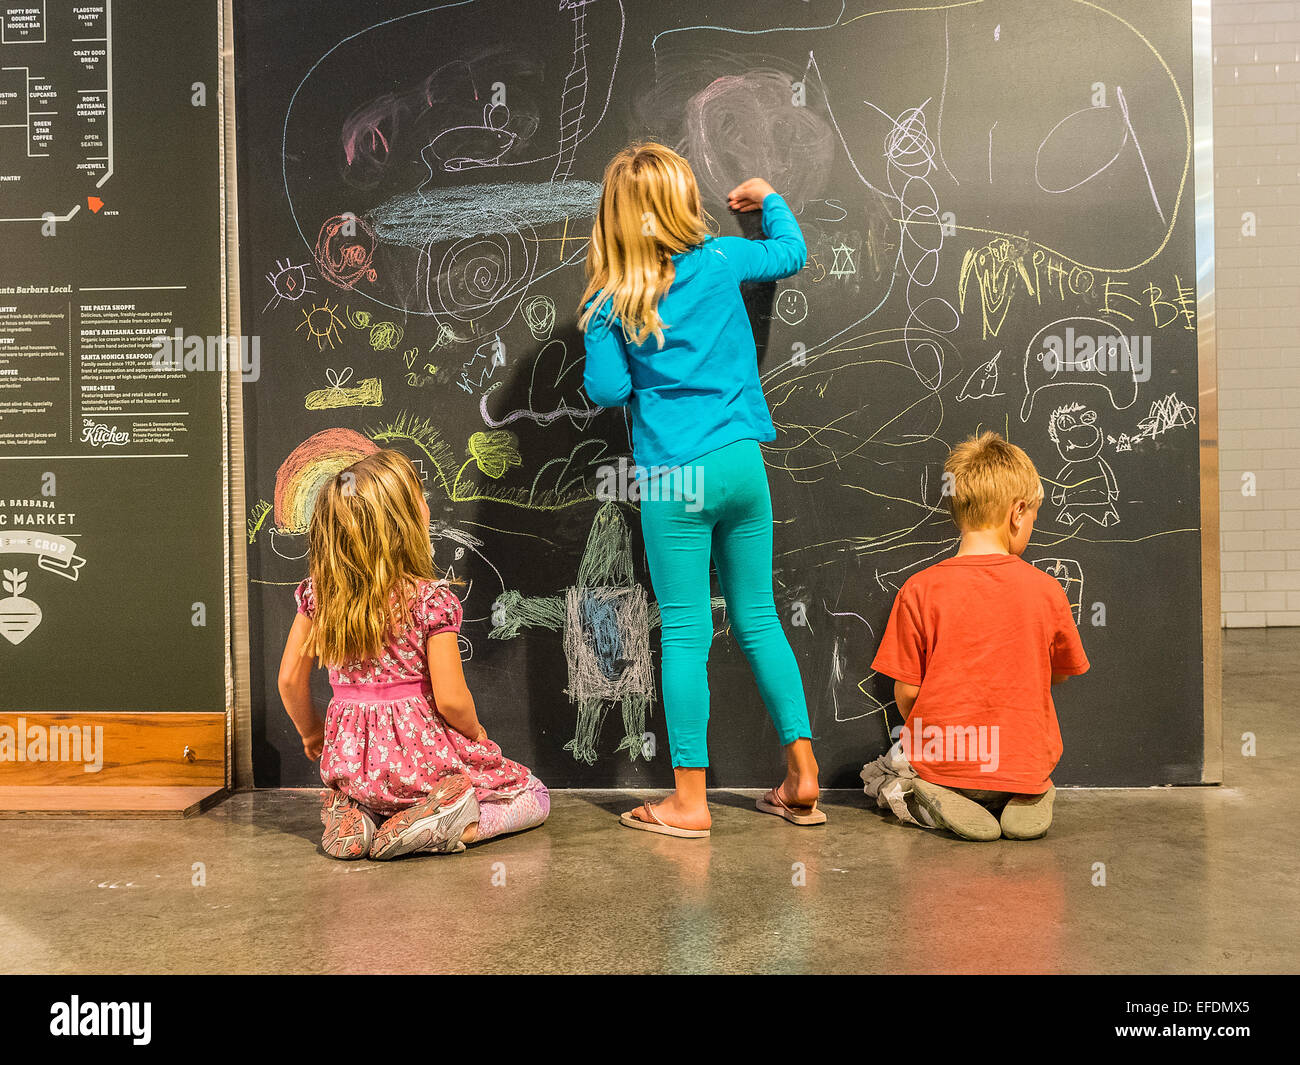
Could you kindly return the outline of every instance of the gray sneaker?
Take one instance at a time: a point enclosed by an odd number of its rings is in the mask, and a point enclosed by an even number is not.
[[[1054,801],[1056,790],[1053,785],[1046,792],[1035,796],[1030,795],[1016,796],[1009,800],[1001,814],[1001,830],[1006,839],[1029,840],[1040,838],[1046,834],[1052,823]]]
[[[462,774],[452,774],[439,780],[436,788],[423,801],[389,818],[376,833],[369,854],[372,859],[387,860],[416,852],[435,853],[456,853],[465,849],[461,837],[466,827],[479,820],[479,806],[473,786],[468,777]]]
[[[917,778],[912,781],[912,792],[918,803],[933,819],[937,828],[946,829],[966,840],[984,842],[1000,839],[1002,829],[997,818],[983,806],[953,790]]]

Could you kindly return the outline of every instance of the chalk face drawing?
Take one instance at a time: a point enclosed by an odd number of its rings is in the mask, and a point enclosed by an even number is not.
[[[1135,403],[1138,392],[1137,369],[1138,358],[1134,352],[1130,340],[1116,324],[1099,318],[1079,317],[1058,320],[1045,325],[1031,340],[1025,351],[1023,375],[1025,394],[1020,413],[1021,421],[1027,421],[1033,413],[1036,397],[1052,388],[1051,396],[1064,395],[1074,399],[1083,389],[1085,398],[1090,397],[1093,389],[1104,389],[1116,411],[1126,409]],[[1089,355],[1070,361],[1061,358],[1059,351],[1064,338],[1083,338],[1102,337],[1113,342],[1114,357],[1099,356],[1094,344]]]
[[[1103,433],[1096,423],[1096,412],[1076,403],[1060,407],[1053,411],[1049,421],[1049,434],[1065,463],[1056,475],[1051,496],[1052,502],[1061,508],[1057,516],[1059,522],[1069,526],[1086,519],[1104,527],[1117,524],[1120,518],[1115,506],[1118,490],[1113,469],[1101,454],[1105,442]]]
[[[658,608],[646,574],[635,498],[600,493],[632,448],[630,411],[598,407],[583,391],[584,343],[575,323],[604,166],[631,139],[656,139],[684,153],[696,173],[710,233],[757,238],[761,217],[728,212],[726,192],[751,175],[768,178],[797,215],[809,255],[796,276],[742,289],[776,437],[761,444],[773,498],[774,576],[802,605],[791,626],[830,779],[853,784],[863,758],[885,750],[897,712],[888,681],[870,663],[898,588],[917,571],[951,556],[959,540],[944,498],[943,463],[954,443],[991,429],[1027,449],[1046,491],[1026,557],[1062,584],[1093,662],[1126,684],[1147,631],[1130,610],[1094,629],[1081,607],[1085,568],[1091,599],[1117,598],[1173,558],[1190,567],[1199,548],[1196,313],[1189,34],[1176,0],[988,0],[868,5],[835,0],[629,4],[624,0],[470,0],[366,6],[325,0],[291,42],[269,28],[294,6],[270,0],[268,12],[236,11],[246,167],[240,185],[260,224],[242,235],[245,330],[265,337],[263,381],[247,391],[249,565],[269,639],[291,621],[282,593],[305,574],[305,532],[319,485],[377,447],[401,449],[421,470],[438,564],[456,576],[466,610],[461,644],[471,685],[521,758],[558,786],[615,786],[667,771],[646,736],[655,711]],[[711,667],[718,743],[736,751],[728,783],[761,783],[733,767],[761,765],[752,682],[720,612]],[[270,644],[260,652],[257,715],[277,709]],[[1169,702],[1149,709],[1171,736],[1191,703],[1171,684]],[[287,746],[272,771],[307,782]],[[605,739],[604,718],[617,705],[622,734]],[[1091,41],[1090,48],[1063,52],[1062,38]]]

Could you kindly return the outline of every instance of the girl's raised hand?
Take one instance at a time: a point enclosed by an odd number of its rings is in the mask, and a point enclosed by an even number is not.
[[[728,204],[731,209],[742,212],[755,210],[760,208],[765,197],[775,191],[768,182],[760,178],[751,178],[735,188],[728,195]]]

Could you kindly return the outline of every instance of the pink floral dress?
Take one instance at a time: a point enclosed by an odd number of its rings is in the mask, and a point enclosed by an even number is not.
[[[411,626],[389,644],[383,656],[328,669],[333,693],[327,712],[321,768],[322,781],[384,817],[419,802],[446,774],[464,772],[474,784],[479,802],[509,801],[532,789],[530,769],[504,757],[497,743],[475,742],[452,728],[437,712],[429,680],[426,646],[430,636],[445,632],[459,633],[462,617],[461,604],[445,581],[421,581],[410,604]],[[316,602],[310,577],[294,591],[299,613],[314,617]]]

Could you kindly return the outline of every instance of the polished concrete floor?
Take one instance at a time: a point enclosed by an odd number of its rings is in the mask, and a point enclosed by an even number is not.
[[[317,802],[310,791],[241,793],[198,819],[180,822],[0,821],[0,973],[373,972],[1293,972],[1300,968],[1300,855],[1294,827],[1298,800],[1300,629],[1229,631],[1225,641],[1225,787],[1063,792],[1050,837],[1034,843],[969,844],[895,823],[870,810],[858,792],[828,794],[826,829],[801,831],[753,811],[751,793],[717,793],[714,836],[705,842],[672,840],[621,829],[612,815],[631,805],[628,795],[606,792],[557,792],[549,825],[451,858],[424,857],[392,863],[335,863],[318,855]],[[1240,757],[1240,735],[1257,736],[1257,756]],[[1106,886],[1093,885],[1102,862]]]

